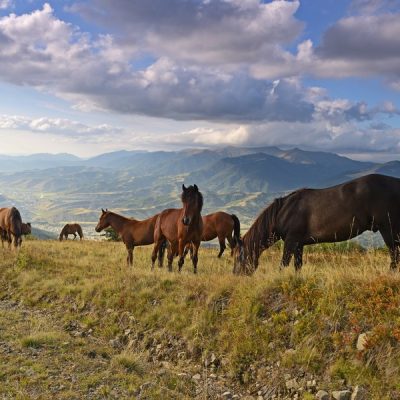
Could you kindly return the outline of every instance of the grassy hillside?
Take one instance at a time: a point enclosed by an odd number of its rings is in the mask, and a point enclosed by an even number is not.
[[[83,242],[25,241],[19,255],[3,250],[0,265],[0,398],[112,399],[131,398],[156,399],[228,398],[267,399],[314,399],[317,391],[354,390],[357,385],[368,392],[367,399],[398,399],[400,394],[400,276],[388,272],[388,255],[383,251],[362,252],[341,247],[315,247],[305,254],[306,264],[301,274],[296,275],[291,268],[279,273],[279,249],[275,248],[264,255],[260,268],[253,277],[236,277],[231,274],[231,260],[227,255],[218,261],[215,250],[201,249],[198,277],[192,274],[190,264],[186,262],[182,274],[150,269],[150,248],[136,248],[133,270],[125,267],[125,253],[122,243]],[[364,349],[357,350],[358,335],[368,332]]]

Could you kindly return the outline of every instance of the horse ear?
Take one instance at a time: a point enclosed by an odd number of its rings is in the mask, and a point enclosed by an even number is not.
[[[108,211],[107,207],[105,211],[108,212]]]
[[[186,188],[184,184],[182,184],[182,190],[185,191],[186,191]]]
[[[105,213],[105,211],[102,207],[101,211],[102,209],[102,213]]]
[[[194,188],[197,193],[199,191],[197,186],[198,185],[194,184]]]

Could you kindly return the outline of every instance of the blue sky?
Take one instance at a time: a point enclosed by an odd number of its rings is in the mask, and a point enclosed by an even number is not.
[[[0,0],[0,124],[1,154],[26,154],[40,152],[68,152],[82,156],[123,149],[172,149],[189,147],[244,146],[271,145],[338,152],[362,159],[386,160],[399,158],[400,151],[400,2],[391,0],[280,0],[272,1],[244,0],[99,0],[40,1]]]

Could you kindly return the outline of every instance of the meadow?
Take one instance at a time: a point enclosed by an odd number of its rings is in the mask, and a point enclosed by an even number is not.
[[[0,399],[119,399],[128,398],[155,399],[215,399],[219,398],[272,399],[315,399],[317,392],[323,390],[330,394],[334,391],[364,392],[365,399],[400,399],[400,274],[389,272],[389,257],[384,249],[363,250],[356,246],[346,245],[310,247],[304,255],[305,264],[300,274],[295,274],[293,266],[279,272],[280,249],[278,245],[263,254],[258,271],[250,277],[232,275],[232,260],[227,251],[221,259],[216,259],[217,249],[200,248],[198,276],[193,275],[190,261],[186,260],[182,274],[165,269],[150,270],[150,247],[135,248],[133,269],[125,265],[126,252],[122,243],[63,241],[24,241],[19,254],[0,249]]]

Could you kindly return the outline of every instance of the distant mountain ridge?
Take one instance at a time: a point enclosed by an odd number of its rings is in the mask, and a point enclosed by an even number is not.
[[[43,154],[28,156],[0,156],[0,206],[15,204],[22,209],[24,216],[42,229],[57,232],[62,223],[75,221],[82,223],[91,234],[98,217],[100,208],[108,208],[126,215],[144,218],[169,207],[180,207],[179,195],[182,183],[191,184],[196,183],[205,196],[204,213],[225,210],[239,215],[246,227],[273,198],[302,187],[327,187],[368,173],[379,173],[400,177],[400,160],[384,163],[360,162],[332,153],[270,147],[247,148],[227,147],[215,149],[189,149],[178,151],[117,151],[85,159],[66,154],[53,155]]]

